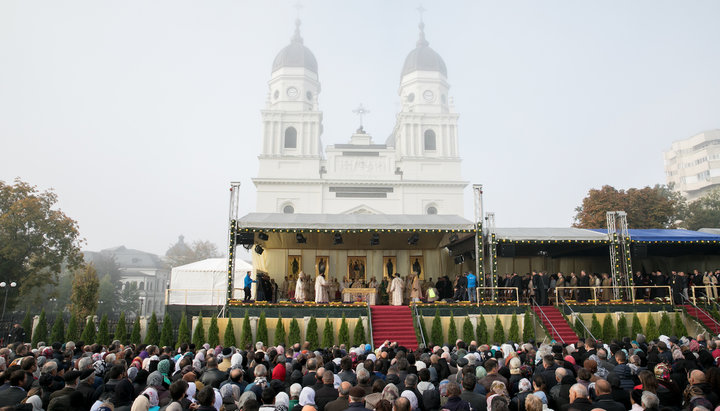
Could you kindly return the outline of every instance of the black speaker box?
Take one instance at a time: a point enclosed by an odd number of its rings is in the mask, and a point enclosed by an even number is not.
[[[250,245],[254,244],[254,233],[250,232],[242,232],[236,235],[236,243],[239,245]]]
[[[631,250],[631,254],[633,258],[646,258],[647,256],[647,244],[633,244]]]
[[[510,243],[506,244],[504,243],[499,245],[499,256],[502,257],[515,257],[516,255],[515,244]]]

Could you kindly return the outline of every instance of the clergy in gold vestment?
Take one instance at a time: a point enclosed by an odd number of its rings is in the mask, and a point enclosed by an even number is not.
[[[397,306],[402,305],[403,301],[403,296],[404,282],[400,276],[396,273],[394,278],[391,283],[389,291],[390,297],[390,304]]]
[[[305,276],[304,272],[301,271],[298,276],[297,283],[296,281],[295,296],[295,300],[299,302],[303,302],[305,299]]]

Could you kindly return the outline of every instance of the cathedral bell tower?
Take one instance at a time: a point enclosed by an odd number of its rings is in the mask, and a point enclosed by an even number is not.
[[[424,22],[419,25],[420,32],[416,47],[406,57],[402,71],[399,93],[403,107],[398,115],[395,128],[393,132],[394,142],[399,158],[458,158],[457,116],[448,96],[449,86],[447,79],[447,69],[445,63],[439,54],[431,48],[425,37]]]
[[[295,32],[290,44],[279,52],[273,63],[266,108],[262,111],[263,129],[263,148],[260,158],[290,158],[299,160],[306,159],[319,160],[322,156],[321,142],[322,126],[322,114],[318,107],[318,95],[320,91],[317,62],[312,52],[304,46],[300,31],[300,21],[297,19]],[[311,174],[316,178],[318,169],[316,167]]]
[[[279,52],[273,62],[268,95],[265,107],[261,112],[263,125],[262,140],[262,150],[259,156],[259,170],[257,178],[253,179],[257,189],[257,209],[269,212],[310,212],[314,199],[305,183],[320,176],[323,156],[321,137],[323,131],[322,122],[322,114],[318,106],[318,97],[320,90],[317,60],[311,51],[304,45],[300,32],[300,20],[296,20],[295,32],[290,43]]]

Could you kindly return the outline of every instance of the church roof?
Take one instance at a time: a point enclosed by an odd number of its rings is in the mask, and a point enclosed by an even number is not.
[[[300,34],[299,28],[300,24],[300,20],[296,20],[296,27],[294,35],[291,40],[291,43],[279,52],[273,61],[272,72],[284,67],[301,67],[318,74],[318,66],[317,61],[313,53],[303,44],[303,40]]]
[[[404,76],[415,71],[436,71],[441,73],[445,76],[447,76],[447,69],[444,61],[440,55],[429,46],[429,44],[425,38],[424,29],[424,23],[420,23],[420,36],[416,44],[416,48],[409,53],[405,60],[403,67],[401,76]]]

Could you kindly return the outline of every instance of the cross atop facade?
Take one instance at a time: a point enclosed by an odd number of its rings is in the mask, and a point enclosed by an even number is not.
[[[300,17],[300,13],[303,8],[303,7],[302,3],[298,0],[294,5],[293,7],[295,8],[297,15],[297,19],[301,18]]]
[[[357,108],[353,110],[353,113],[357,114],[359,117],[360,125],[360,129],[363,129],[363,115],[370,113],[370,111],[366,108],[361,103]]]
[[[420,22],[423,22],[423,15],[425,11],[428,11],[421,5],[415,9],[420,13]]]

